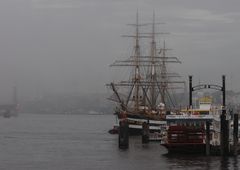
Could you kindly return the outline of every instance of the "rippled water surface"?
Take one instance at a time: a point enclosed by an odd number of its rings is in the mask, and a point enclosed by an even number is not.
[[[169,170],[202,169],[212,169],[216,170],[221,169],[240,169],[240,157],[232,157],[228,158],[196,156],[172,155],[167,155],[167,150],[159,145],[159,143],[151,143],[147,145],[142,145],[140,137],[130,137],[130,145],[128,150],[118,150],[117,135],[111,135],[107,133],[114,122],[114,117],[111,115],[48,115],[22,114],[17,117],[5,118],[0,117],[0,170],[85,170],[89,169],[104,170],[108,169],[115,170],[125,170],[129,169],[138,170],[144,169]]]

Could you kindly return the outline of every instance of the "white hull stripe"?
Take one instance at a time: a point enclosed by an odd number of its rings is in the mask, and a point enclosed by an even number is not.
[[[150,123],[153,124],[166,125],[166,121],[161,121],[153,120],[149,120],[149,124]],[[146,119],[142,119],[130,118],[126,118],[129,120],[139,122],[147,122],[148,120]]]
[[[129,124],[129,128],[136,129],[142,129],[142,125],[137,125]],[[152,130],[162,130],[162,127],[152,126],[150,126],[149,129]]]

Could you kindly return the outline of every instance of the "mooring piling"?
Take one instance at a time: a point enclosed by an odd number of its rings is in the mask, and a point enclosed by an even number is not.
[[[119,122],[119,139],[118,137],[119,141],[118,139],[119,143],[119,148],[122,149],[127,149],[129,146],[129,126],[127,121],[123,120]]]
[[[210,122],[208,121],[206,121],[206,155],[209,156],[210,154]]]
[[[234,150],[233,154],[236,156],[238,152],[238,114],[234,114],[233,120],[234,118],[233,123],[233,144]]]
[[[149,143],[149,123],[143,122],[142,127],[142,143],[144,144]]]

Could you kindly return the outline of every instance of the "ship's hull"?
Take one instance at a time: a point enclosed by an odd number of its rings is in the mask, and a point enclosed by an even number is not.
[[[126,118],[128,122],[129,126],[129,135],[134,136],[142,135],[143,128],[142,125],[145,122],[149,124],[150,140],[154,140],[158,141],[161,140],[161,136],[164,131],[165,131],[166,125],[166,121],[164,120],[155,120],[151,119],[141,116],[132,115],[128,115]],[[118,116],[118,120],[117,124],[114,129],[116,129],[116,126],[118,126],[121,119],[120,120]]]
[[[160,144],[163,146],[167,149],[169,154],[174,154],[178,153],[179,154],[206,154],[206,144],[202,143],[204,144]],[[210,154],[213,155],[220,155],[220,146],[218,145],[210,145]]]
[[[143,131],[142,126],[143,125],[137,125],[129,124],[129,135],[134,136],[142,135],[142,129]],[[149,132],[152,133],[161,133],[162,130],[159,128],[154,127],[150,126],[149,128]]]
[[[206,146],[203,142],[203,144],[189,144],[185,143],[187,144],[160,144],[163,146],[167,148],[168,152],[168,153],[172,153],[176,154],[174,153],[190,154],[196,153],[197,154],[205,153],[206,151]]]
[[[128,130],[129,135],[133,136],[137,136],[142,135],[142,126],[140,125],[134,125],[130,124],[129,127],[129,132]],[[110,134],[118,134],[119,126],[120,125],[113,125],[115,126],[111,129],[109,131]],[[150,133],[156,133],[154,134],[161,133],[161,130],[159,129],[152,129],[150,126]]]

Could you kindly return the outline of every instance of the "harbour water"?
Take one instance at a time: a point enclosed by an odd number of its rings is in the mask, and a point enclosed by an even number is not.
[[[190,169],[223,170],[227,169],[231,170],[240,168],[240,156],[227,158],[217,157],[194,156],[180,155],[167,155],[167,150],[157,143],[150,143],[147,145],[141,145],[141,137],[130,137],[130,145],[128,150],[118,150],[118,136],[108,134],[108,130],[111,128],[115,118],[113,115],[51,115],[27,114],[22,114],[17,117],[5,118],[0,117],[0,169],[4,170],[89,170],[95,169],[97,170],[127,170],[125,169],[134,170],[148,169],[155,170],[181,170]]]

